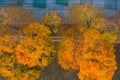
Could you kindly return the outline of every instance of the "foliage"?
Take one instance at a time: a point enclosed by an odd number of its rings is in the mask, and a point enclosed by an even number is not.
[[[98,11],[96,12],[97,9],[90,5],[86,4],[82,5],[77,5],[77,7],[70,13],[74,13],[74,17],[73,15],[70,17],[73,17],[71,21],[73,21],[75,24],[76,22],[79,24],[75,25],[67,30],[65,34],[62,38],[62,40],[60,44],[60,48],[58,52],[58,62],[64,69],[73,70],[78,70],[78,76],[80,80],[112,80],[112,77],[117,67],[116,65],[115,54],[114,56],[115,51],[113,45],[117,37],[116,32],[111,32],[109,26],[110,28],[110,24],[107,24],[107,20],[102,17],[96,17],[98,16],[97,12],[100,12]],[[88,27],[86,20],[90,21],[90,25]],[[75,28],[77,27],[77,29]],[[78,14],[79,13],[81,14]]]
[[[98,79],[103,80],[111,80],[114,72],[115,69],[116,71],[116,64],[115,57],[114,53],[113,42],[109,42],[104,36],[106,36],[106,34],[102,34],[96,30],[94,29],[89,29],[83,33],[81,38],[78,35],[78,38],[68,36],[64,36],[64,38],[63,38],[60,46],[60,50],[58,52],[58,61],[61,66],[65,69],[79,70],[78,76],[80,79],[81,80],[94,80]],[[109,36],[109,40],[111,40],[115,37],[113,36],[107,35]]]
[[[56,33],[57,33],[57,27],[59,27],[62,19],[61,18],[56,11],[51,11],[53,12],[47,13],[42,17],[41,22],[47,26],[51,28],[49,29],[53,28],[53,32]]]
[[[20,79],[27,80],[34,80],[39,77],[41,70],[45,67],[54,59],[54,55],[55,55],[53,43],[51,38],[50,37],[50,33],[51,33],[48,28],[45,27],[45,26],[38,23],[33,23],[24,29],[24,35],[17,35],[17,36],[12,34],[12,35],[8,33],[5,34],[0,36],[0,75],[7,79],[8,80],[22,80]],[[31,30],[33,31],[30,31]],[[22,36],[24,37],[21,37]]]
[[[81,50],[82,51],[78,58],[78,62],[80,63],[78,63],[80,70],[79,74],[78,72],[78,77],[82,80],[86,79],[90,79],[95,80],[95,79],[104,80],[111,80],[115,70],[116,70],[116,64],[115,57],[114,53],[113,42],[110,42],[104,38],[107,38],[102,36],[104,36],[107,34],[101,34],[97,31],[93,29],[89,29],[88,31],[83,34],[84,39],[83,40],[83,45],[82,43],[81,47],[82,45]],[[109,40],[113,39],[115,37],[113,36],[109,36]]]
[[[60,45],[60,50],[58,52],[58,63],[65,69],[69,69],[67,70],[71,69],[78,70],[77,64],[75,58],[74,53],[73,55],[74,51],[73,51],[75,46],[74,39],[73,39],[69,37],[64,37],[62,40],[62,41]]]
[[[89,27],[94,27],[102,28],[102,26],[105,30],[104,26],[105,28],[105,21],[102,17],[102,12],[98,10],[98,9],[93,6],[89,4],[83,4],[85,5],[80,5],[72,6],[69,11],[69,17],[72,24],[76,24],[77,25],[86,27],[91,28]],[[101,23],[101,26],[100,27],[95,25],[100,25]]]
[[[34,24],[30,24],[29,27],[24,30],[25,35],[26,37],[20,41],[20,42],[17,46],[16,48],[17,52],[16,51],[16,56],[18,63],[29,66],[29,67],[33,67],[37,66],[44,67],[48,65],[54,57],[54,49],[52,39],[50,37],[50,32],[48,28],[43,25],[41,25],[37,23],[32,23]]]
[[[0,36],[5,35],[3,34],[7,34],[10,35],[8,34],[15,35],[22,35],[22,30],[18,30],[12,27],[1,25],[0,28]]]
[[[5,26],[9,26],[13,27],[17,29],[26,27],[27,25],[35,21],[35,20],[32,14],[26,10],[23,9],[19,7],[14,8],[16,7],[4,7],[6,8],[2,8],[0,12],[2,12],[0,14],[4,17],[3,22],[3,23]]]

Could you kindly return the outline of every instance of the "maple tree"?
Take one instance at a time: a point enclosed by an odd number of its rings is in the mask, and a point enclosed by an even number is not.
[[[94,13],[93,11],[94,7],[90,5],[90,8],[88,4],[83,4],[85,5],[77,5],[77,8],[73,11],[75,12],[70,12],[73,13],[79,11],[81,11],[80,15],[76,13],[76,15],[71,17],[75,17],[76,18],[72,18],[74,23],[78,22],[78,24],[71,27],[66,32],[62,38],[62,40],[60,44],[60,48],[58,52],[58,62],[64,69],[71,70],[78,70],[78,76],[80,80],[112,80],[112,77],[117,67],[116,65],[115,52],[113,45],[117,37],[116,32],[111,32],[109,29],[110,26],[107,23],[106,19],[105,19],[102,17],[97,18],[97,14]],[[90,23],[91,25],[87,26],[86,19],[92,18],[92,21],[95,21]],[[95,14],[96,16],[94,17],[92,16],[95,16],[90,14]],[[84,9],[83,10],[79,10],[79,8],[80,6],[80,9]],[[82,6],[84,8],[81,8]],[[81,13],[84,12],[83,14]],[[85,17],[84,15],[85,13]],[[76,28],[77,26],[77,30]]]
[[[54,58],[55,53],[54,48],[53,42],[50,36],[51,33],[49,29],[43,25],[42,25],[38,23],[31,23],[29,26],[24,29],[24,35],[15,35],[8,33],[5,34],[0,36],[0,75],[4,77],[5,79],[10,80],[22,80],[20,79],[27,80],[34,80],[40,77],[40,73],[44,67],[46,67]]]
[[[60,17],[56,11],[51,11],[53,12],[47,13],[42,17],[41,22],[42,23],[49,27],[54,33],[57,33],[58,27],[60,26],[62,18]]]

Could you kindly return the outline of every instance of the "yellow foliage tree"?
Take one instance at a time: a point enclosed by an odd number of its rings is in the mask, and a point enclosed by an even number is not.
[[[33,67],[37,66],[44,67],[48,65],[54,57],[54,48],[52,40],[52,38],[50,38],[50,33],[51,33],[48,28],[43,25],[42,25],[38,23],[32,23],[34,24],[30,24],[29,27],[24,30],[25,36],[25,38],[21,40],[19,44],[17,45],[16,50],[17,51],[16,54],[15,53],[18,63],[29,66],[29,67]]]
[[[41,70],[46,66],[54,59],[54,55],[55,55],[53,43],[51,38],[50,37],[50,33],[51,33],[48,28],[45,27],[45,26],[38,23],[33,23],[28,26],[28,27],[24,29],[24,35],[19,35],[17,36],[12,34],[12,35],[8,33],[5,34],[0,36],[0,75],[7,79],[8,80],[22,80],[20,79],[27,80],[36,80],[34,79],[39,78]]]
[[[49,27],[54,33],[57,33],[57,30],[61,23],[62,18],[60,17],[56,11],[51,11],[53,12],[47,13],[42,17],[41,22],[42,23]]]
[[[100,32],[95,29],[85,29],[87,30],[83,33],[82,37],[80,36],[77,37],[79,38],[76,38],[68,36],[64,36],[61,43],[60,48],[60,50],[58,52],[58,63],[65,69],[79,70],[78,76],[80,80],[111,80],[115,70],[116,70],[116,62],[115,58],[114,51],[113,43],[115,41],[115,37],[112,35],[101,34]],[[106,37],[107,37],[110,39],[106,39]],[[113,42],[112,42],[109,40],[113,40]],[[105,37],[103,36],[107,36]]]
[[[77,28],[77,32],[76,29],[73,27],[71,28],[66,31],[65,35],[64,35],[60,44],[60,48],[58,52],[58,62],[64,69],[73,70],[78,70],[78,76],[80,80],[112,80],[112,77],[117,67],[116,64],[115,54],[114,56],[115,51],[113,45],[117,37],[116,33],[114,32],[109,32],[108,27],[111,27],[106,24],[107,21],[102,17],[100,17],[100,23],[99,21],[99,17],[95,17],[97,16],[94,11],[94,7],[90,5],[86,4],[84,5],[78,5],[72,13],[79,11],[82,13],[78,14],[76,13],[75,17],[74,15],[70,16],[75,18],[70,18],[73,19],[73,23],[75,20],[75,22],[79,21],[77,25],[77,26],[75,25],[73,26],[79,27]],[[89,18],[91,19],[91,17],[93,22],[92,21],[88,27],[86,20],[87,18],[89,22],[90,21]],[[79,10],[80,9],[82,10]]]
[[[78,72],[78,77],[82,80],[86,79],[91,80],[89,79],[96,80],[112,80],[112,77],[117,67],[116,66],[116,62],[114,52],[113,42],[109,42],[105,37],[102,37],[106,35],[107,34],[101,34],[97,31],[93,29],[91,29],[87,30],[83,35],[84,39],[83,40],[83,44],[81,48],[81,55],[79,55],[78,59],[77,59],[79,63],[78,63],[80,70],[79,74]],[[111,40],[116,41],[115,40],[114,36],[110,35],[109,36],[109,40]],[[113,39],[114,37],[114,40]]]
[[[96,8],[92,5],[88,4],[82,4],[84,5],[80,5],[72,6],[69,11],[69,16],[71,23],[77,25],[76,27],[81,26],[79,27],[83,26],[88,28],[93,27],[95,27],[101,30],[105,30],[106,28],[106,21],[102,16],[102,12]]]
[[[35,21],[35,20],[32,14],[26,10],[19,7],[14,8],[16,7],[4,7],[6,8],[2,8],[0,11],[0,13],[3,17],[3,25],[8,26],[15,27],[13,28],[20,29],[18,28],[22,29],[28,25],[29,24]]]

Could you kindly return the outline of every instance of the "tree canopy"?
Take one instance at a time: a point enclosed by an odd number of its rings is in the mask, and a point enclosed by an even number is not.
[[[110,26],[105,22],[107,22],[105,18],[103,17],[98,17],[100,18],[96,17],[100,15],[97,14],[99,11],[97,9],[92,6],[87,4],[82,4],[84,5],[77,5],[77,7],[73,7],[71,12],[70,13],[71,21],[74,23],[79,23],[76,25],[72,25],[74,26],[69,28],[71,29],[68,29],[62,38],[62,40],[60,44],[60,48],[58,52],[58,62],[64,69],[71,70],[78,70],[78,76],[80,80],[112,80],[112,77],[117,67],[116,65],[115,54],[114,55],[115,51],[113,45],[117,37],[116,33],[112,32],[111,32],[108,30]],[[87,21],[91,22],[90,23],[89,26],[87,25]],[[76,26],[77,28],[77,29],[75,28]]]
[[[38,23],[31,23],[29,26],[24,29],[24,35],[17,35],[17,36],[12,34],[12,35],[8,33],[7,35],[7,33],[1,36],[0,37],[0,75],[7,79],[8,80],[22,80],[20,79],[27,80],[34,80],[40,76],[40,73],[44,67],[46,67],[54,58],[55,53],[54,48],[53,42],[50,36],[51,33],[48,28],[43,25],[42,25]]]
[[[62,18],[60,17],[56,11],[51,11],[53,12],[47,13],[42,17],[41,22],[42,23],[49,27],[54,33],[57,33],[57,30],[61,23]]]
[[[18,29],[18,28],[22,29],[28,25],[29,24],[33,22],[35,22],[34,16],[28,11],[22,8],[18,7],[4,7],[6,8],[1,8],[0,13],[1,16],[3,16],[3,25],[8,26],[14,27],[14,28]]]

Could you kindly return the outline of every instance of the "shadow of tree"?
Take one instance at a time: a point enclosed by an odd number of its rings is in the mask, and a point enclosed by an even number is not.
[[[55,58],[55,60],[41,72],[40,78],[37,80],[79,80],[77,76],[77,71],[67,71],[60,67],[60,65],[58,65],[57,60],[57,58]]]
[[[118,67],[116,71],[114,72],[113,79],[111,80],[120,80],[120,43],[114,45],[116,46],[114,47],[116,50],[115,54],[116,56],[117,67]]]

